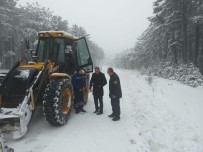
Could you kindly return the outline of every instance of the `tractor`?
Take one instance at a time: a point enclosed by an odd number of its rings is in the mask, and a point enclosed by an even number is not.
[[[35,51],[29,48],[29,39],[26,44],[26,50],[29,54],[31,60],[25,60],[17,61],[9,71],[5,74],[1,75],[0,90],[0,132],[8,132],[13,134],[13,138],[17,139],[23,137],[26,133],[30,122],[38,106],[41,106],[43,110],[43,114],[48,123],[54,126],[61,126],[66,124],[69,118],[73,104],[73,90],[71,82],[71,78],[77,68],[83,69],[85,71],[88,83],[88,75],[93,71],[93,65],[87,42],[85,37],[78,38],[68,33],[61,31],[43,31],[38,33],[38,44]],[[87,100],[88,94],[88,84],[87,82],[84,100]]]

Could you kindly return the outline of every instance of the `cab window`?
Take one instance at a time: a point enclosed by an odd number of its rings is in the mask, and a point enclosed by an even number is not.
[[[88,61],[90,58],[89,50],[88,49],[85,39],[82,39],[78,41],[77,44],[77,50],[78,64],[80,66],[84,66],[89,64]]]
[[[64,62],[65,56],[64,58],[65,50],[64,39],[56,38],[54,39],[53,40],[53,48],[51,56],[52,54],[53,56],[53,60],[56,60],[58,62]]]
[[[93,70],[93,65],[89,50],[87,44],[86,39],[84,38],[80,38],[82,39],[77,40],[76,51],[77,49],[77,56],[78,66],[82,68],[87,72],[92,72]]]
[[[38,43],[37,51],[35,52],[37,52],[38,60],[40,61],[44,61],[48,59],[48,55],[49,47],[50,46],[49,43],[49,39],[45,38],[44,39],[40,39]]]

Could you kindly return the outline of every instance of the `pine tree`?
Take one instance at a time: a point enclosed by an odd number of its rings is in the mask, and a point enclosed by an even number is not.
[[[154,9],[154,15],[148,19],[151,24],[143,34],[139,37],[135,46],[133,49],[133,52],[124,50],[123,54],[116,56],[119,61],[118,65],[124,64],[124,68],[132,68],[147,69],[153,73],[160,76],[167,78],[172,78],[168,75],[173,75],[178,80],[182,81],[187,81],[184,73],[189,73],[190,75],[192,70],[188,69],[193,69],[197,75],[194,78],[194,85],[197,77],[199,77],[196,67],[198,67],[203,74],[203,21],[203,0],[156,0],[153,5]],[[182,75],[182,78],[178,77]],[[202,82],[198,82],[198,84]]]

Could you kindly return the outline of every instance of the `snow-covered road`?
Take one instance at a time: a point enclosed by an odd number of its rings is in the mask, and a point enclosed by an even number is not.
[[[93,114],[94,108],[93,99],[91,95],[90,96],[88,105],[85,108],[89,113],[77,115],[73,113],[67,125],[57,128],[51,126],[43,119],[41,108],[37,111],[29,128],[27,135],[22,139],[16,141],[8,137],[7,138],[9,146],[14,148],[16,152],[116,152],[198,152],[203,152],[203,125],[202,121],[203,111],[203,86],[195,89],[181,84],[175,81],[171,81],[158,78],[154,78],[152,84],[149,84],[147,80],[147,76],[142,76],[136,71],[116,70],[121,80],[123,92],[123,97],[121,101],[121,108],[122,110],[121,121],[117,122],[114,122],[106,116],[111,113],[110,101],[108,97],[108,86],[105,87],[104,108],[104,115],[98,116]]]

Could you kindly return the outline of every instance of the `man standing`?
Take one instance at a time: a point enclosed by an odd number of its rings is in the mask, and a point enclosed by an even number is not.
[[[76,73],[73,75],[72,79],[72,83],[74,91],[74,107],[77,115],[78,114],[81,112],[86,112],[83,108],[84,104],[84,100],[83,96],[84,96],[83,90],[84,92],[85,82],[83,77],[83,73],[82,69],[77,69]]]
[[[90,83],[90,87],[91,91],[93,86],[93,92],[95,107],[95,112],[93,112],[98,114],[96,115],[100,115],[103,114],[103,98],[104,92],[103,88],[107,83],[107,81],[105,75],[101,72],[99,67],[96,67],[95,69],[95,73],[93,73]],[[99,100],[100,105],[100,109],[98,105],[98,100]]]
[[[107,72],[110,77],[109,84],[109,96],[111,99],[112,111],[114,112],[110,115],[109,116],[110,118],[114,118],[111,120],[116,121],[120,120],[120,98],[122,98],[122,92],[121,87],[120,80],[118,76],[114,71],[112,68],[108,68],[108,71]]]

